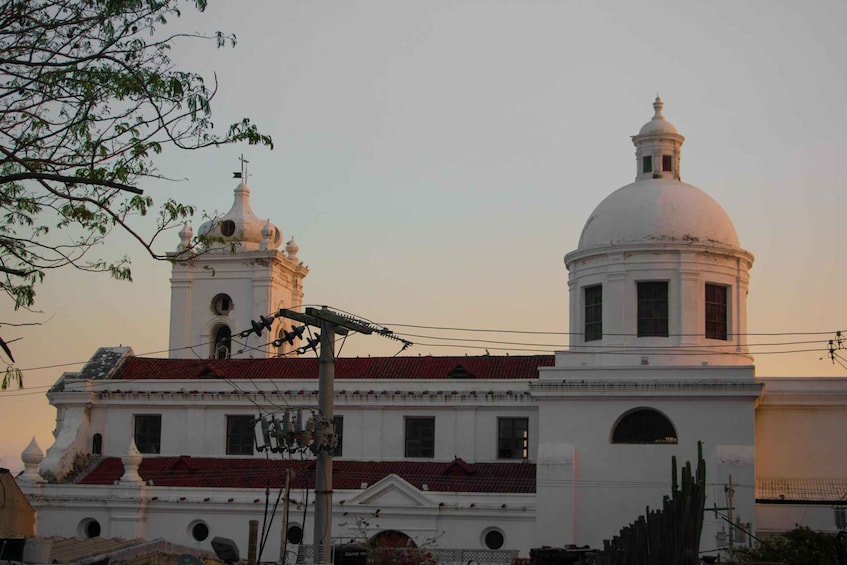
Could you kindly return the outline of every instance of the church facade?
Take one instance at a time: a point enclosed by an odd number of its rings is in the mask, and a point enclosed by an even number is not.
[[[663,102],[656,98],[653,118],[632,138],[636,152],[636,180],[611,194],[589,216],[576,249],[567,254],[571,343],[568,350],[539,356],[340,358],[336,362],[331,422],[333,467],[331,532],[338,542],[394,535],[420,546],[445,550],[503,551],[527,556],[531,547],[573,544],[597,547],[670,493],[671,460],[694,461],[701,442],[707,469],[707,506],[701,548],[710,553],[729,543],[748,543],[747,531],[767,535],[802,525],[833,530],[832,508],[847,494],[847,456],[838,449],[847,439],[847,383],[845,379],[757,379],[747,344],[747,295],[753,255],[742,248],[729,215],[703,191],[680,180],[682,136],[663,114]],[[318,533],[314,521],[315,463],[306,445],[318,419],[318,360],[296,351],[289,320],[260,317],[301,305],[306,268],[292,237],[281,252],[282,231],[250,210],[248,186],[241,183],[229,213],[198,228],[219,246],[173,266],[169,359],[138,358],[127,348],[100,348],[80,373],[64,373],[47,395],[57,410],[55,441],[44,454],[34,441],[22,456],[27,470],[17,479],[38,512],[38,534],[157,538],[207,550],[214,535],[229,537],[246,549],[248,520],[262,519],[288,475],[292,489],[288,526],[281,529],[279,512],[266,540],[267,554],[276,559],[284,533],[290,543],[310,543]],[[185,227],[174,258],[190,254],[191,230]]]

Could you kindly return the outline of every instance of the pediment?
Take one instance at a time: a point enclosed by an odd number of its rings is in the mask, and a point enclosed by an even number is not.
[[[382,507],[433,507],[437,505],[423,493],[405,480],[395,474],[391,474],[346,500],[346,504],[378,505]]]

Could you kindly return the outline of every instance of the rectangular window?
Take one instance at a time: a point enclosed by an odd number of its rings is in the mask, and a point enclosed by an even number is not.
[[[255,426],[256,420],[252,415],[227,415],[226,445],[226,454],[231,455],[253,455],[254,451]]]
[[[333,457],[340,457],[343,453],[343,416],[333,416],[333,429],[335,444],[332,454]]]
[[[728,287],[714,284],[705,284],[705,326],[706,338],[724,340],[728,340]]]
[[[652,172],[652,157],[650,156],[646,156],[642,158],[643,164],[643,173],[648,173]]]
[[[528,456],[528,418],[498,418],[498,459],[519,459],[526,460]]]
[[[672,171],[673,164],[673,159],[671,155],[663,155],[662,158],[662,170],[665,171]]]
[[[405,457],[410,457],[430,458],[434,457],[434,443],[435,421],[435,417],[407,417],[405,420]]]
[[[585,318],[584,339],[587,341],[599,340],[603,338],[602,329],[602,285],[597,285],[584,288]]]
[[[637,337],[665,337],[669,336],[669,329],[668,282],[664,281],[637,282]]]
[[[136,414],[134,417],[134,441],[139,452],[143,454],[159,454],[161,450],[161,415],[157,414]]]

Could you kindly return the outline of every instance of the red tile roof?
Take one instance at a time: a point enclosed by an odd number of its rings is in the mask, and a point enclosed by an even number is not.
[[[340,379],[445,379],[454,378],[461,380],[469,378],[484,379],[533,379],[538,377],[538,367],[554,365],[554,355],[538,355],[531,356],[431,357],[394,357],[338,358],[335,368],[335,378]],[[128,359],[113,378],[126,380],[139,379],[206,379],[223,378],[234,379],[318,379],[319,365],[317,358],[232,359],[218,360],[169,359],[134,357]]]
[[[360,489],[362,483],[374,484],[388,475],[395,474],[421,490],[426,483],[430,492],[535,493],[536,464],[521,462],[477,463],[439,462],[387,461],[376,462],[336,460],[333,464],[333,489]],[[281,487],[284,481],[284,470],[290,467],[294,472],[292,488],[314,488],[314,461],[202,458],[182,457],[145,457],[139,469],[140,477],[158,487],[207,488],[250,488]],[[123,475],[124,468],[120,458],[108,456],[78,482],[91,485],[111,485]],[[457,473],[457,468],[464,472]]]

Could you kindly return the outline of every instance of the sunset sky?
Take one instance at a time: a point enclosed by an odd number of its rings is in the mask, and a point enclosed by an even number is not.
[[[159,203],[170,196],[211,213],[229,210],[241,152],[248,159],[253,209],[300,243],[300,258],[312,269],[305,282],[305,302],[340,309],[388,325],[417,344],[404,355],[482,354],[449,338],[467,337],[531,344],[511,349],[512,354],[564,349],[566,335],[457,333],[402,325],[567,333],[567,275],[562,256],[576,247],[585,220],[604,196],[635,179],[632,136],[652,115],[651,102],[660,93],[666,118],[686,137],[681,160],[682,179],[713,195],[733,219],[743,247],[755,255],[749,298],[749,333],[785,336],[749,336],[759,376],[847,376],[826,354],[826,341],[847,325],[844,213],[847,209],[847,36],[843,33],[847,4],[841,1],[583,2],[567,0],[346,0],[342,2],[266,1],[212,2],[204,15],[188,8],[169,26],[175,31],[228,31],[238,35],[237,47],[221,49],[203,41],[179,40],[173,52],[174,62],[220,83],[212,110],[220,126],[248,115],[275,139],[274,150],[235,146],[190,153],[166,151],[158,162],[161,173],[172,180],[140,186]],[[166,356],[170,293],[169,265],[148,259],[126,236],[117,233],[99,252],[105,257],[133,256],[133,284],[69,270],[50,274],[38,291],[38,313],[13,312],[4,300],[0,333],[10,343],[25,379],[25,390],[0,392],[0,466],[20,470],[20,454],[34,434],[43,451],[51,445],[55,416],[43,393],[65,371],[75,371],[100,346],[130,345],[138,355]],[[399,344],[376,337],[355,336],[344,345],[340,355],[394,355]],[[174,231],[160,240],[159,251],[174,250],[179,239]],[[476,343],[494,354],[506,353],[494,343]]]

